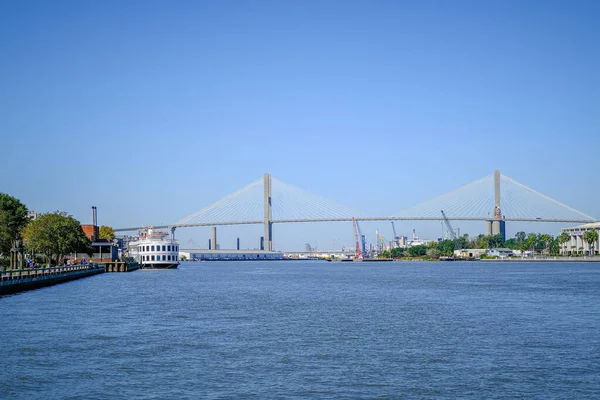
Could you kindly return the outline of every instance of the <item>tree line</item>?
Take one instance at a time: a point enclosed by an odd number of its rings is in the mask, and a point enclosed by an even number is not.
[[[27,257],[34,259],[41,257],[42,261],[48,266],[61,264],[61,260],[73,253],[92,254],[91,242],[85,235],[79,221],[74,218],[66,212],[58,211],[38,215],[35,219],[28,218],[28,209],[19,199],[4,193],[0,193],[0,266],[16,268],[23,265],[23,260]],[[100,227],[100,238],[110,239],[114,238],[114,231],[109,227]]]
[[[559,255],[562,249],[564,254],[573,255],[583,255],[583,248],[567,247],[567,243],[572,239],[566,231],[555,237],[549,234],[535,233],[526,233],[522,231],[516,233],[514,238],[503,240],[502,235],[481,235],[471,238],[466,234],[454,240],[443,240],[439,242],[431,242],[427,245],[421,245],[404,248],[396,248],[382,252],[378,256],[382,258],[421,257],[437,258],[444,256],[452,256],[457,249],[478,249],[507,248],[512,250],[529,251],[550,255]],[[594,230],[584,232],[583,238],[590,246],[590,255],[594,255],[595,250],[594,246],[598,239],[598,232]]]

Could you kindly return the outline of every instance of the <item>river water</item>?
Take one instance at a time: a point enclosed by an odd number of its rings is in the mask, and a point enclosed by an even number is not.
[[[593,263],[335,263],[303,261],[221,262],[185,263],[176,270],[111,273],[0,298],[0,398],[23,399],[163,399],[167,398],[188,399],[305,399],[486,398],[593,399],[600,397],[600,265]]]

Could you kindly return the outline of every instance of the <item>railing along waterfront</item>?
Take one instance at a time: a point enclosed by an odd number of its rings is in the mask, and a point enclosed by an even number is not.
[[[49,277],[58,276],[66,273],[78,271],[85,271],[99,268],[99,266],[91,264],[86,265],[62,266],[61,267],[45,268],[22,269],[16,270],[0,271],[0,282],[12,282],[24,279],[27,279],[39,277]]]

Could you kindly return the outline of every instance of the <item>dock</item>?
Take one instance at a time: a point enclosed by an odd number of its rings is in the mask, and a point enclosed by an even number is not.
[[[108,262],[99,264],[105,268],[105,272],[131,272],[140,269],[140,264],[137,262],[113,261],[115,262]]]
[[[96,265],[76,265],[74,266],[66,266],[51,268],[45,268],[25,269],[5,271],[0,272],[0,296],[43,287],[104,273],[106,268]]]

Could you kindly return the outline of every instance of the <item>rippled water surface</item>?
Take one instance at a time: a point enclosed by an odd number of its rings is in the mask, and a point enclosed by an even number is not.
[[[209,399],[266,398],[328,398],[332,399],[391,398],[555,398],[600,398],[600,265],[580,263],[338,263],[298,262],[220,262],[184,263],[178,270],[104,274],[42,289],[0,298],[0,398],[28,399],[205,398]]]

